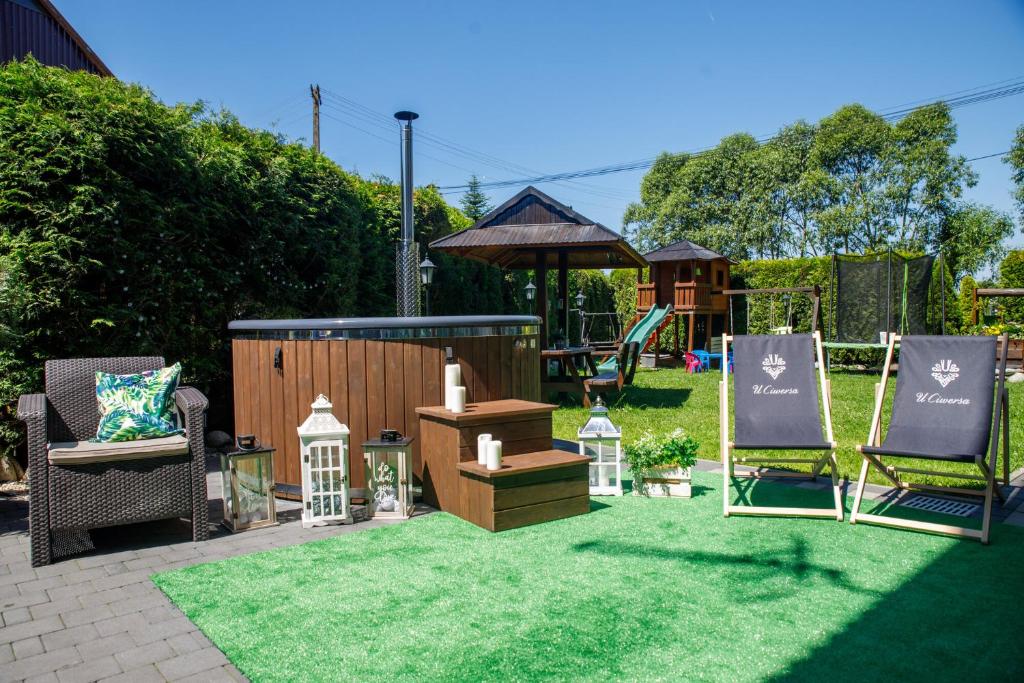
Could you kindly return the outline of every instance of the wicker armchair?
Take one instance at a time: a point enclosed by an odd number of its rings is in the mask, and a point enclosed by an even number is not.
[[[97,458],[88,461],[56,460],[50,449],[57,444],[76,446],[72,442],[85,442],[95,436],[99,421],[95,389],[95,371],[128,374],[163,368],[163,357],[122,357],[47,361],[45,368],[45,394],[22,395],[18,404],[18,418],[27,425],[30,490],[30,526],[32,567],[44,566],[59,557],[91,549],[88,529],[183,516],[192,520],[194,541],[207,540],[209,533],[205,467],[204,416],[208,403],[201,391],[183,386],[176,391],[176,405],[184,417],[187,443],[179,446],[175,455],[138,453],[145,441],[133,442],[134,456]]]

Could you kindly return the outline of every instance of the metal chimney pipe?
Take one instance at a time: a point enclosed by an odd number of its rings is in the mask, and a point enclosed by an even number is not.
[[[419,304],[418,248],[414,238],[413,203],[412,121],[418,118],[418,114],[410,111],[398,111],[393,116],[400,122],[405,122],[401,127],[402,154],[401,201],[401,233],[396,255],[396,287],[397,311],[399,316],[418,316]]]

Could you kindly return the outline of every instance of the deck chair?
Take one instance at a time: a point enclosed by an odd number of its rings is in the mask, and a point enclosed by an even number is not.
[[[1005,335],[997,362],[996,337],[902,336],[892,335],[889,340],[882,378],[876,389],[875,406],[866,445],[856,446],[863,459],[850,520],[853,524],[862,522],[977,539],[988,544],[993,495],[1003,500],[1003,492],[995,486],[1001,422],[1003,431],[1003,480],[1009,481],[1009,430],[1008,393],[1004,383],[1007,345]],[[860,508],[869,467],[876,467],[896,488],[904,490],[928,490],[984,497],[982,530],[861,513]],[[976,466],[981,474],[897,467],[886,464],[883,459],[893,457],[949,462]],[[918,484],[903,481],[900,472],[985,482],[984,490]],[[881,413],[896,344],[900,346],[898,375],[890,420],[883,442],[881,438]]]
[[[723,472],[723,515],[772,515],[843,519],[844,514],[830,410],[829,385],[825,377],[820,332],[810,334],[739,336],[723,335],[723,352],[728,353],[730,341],[733,346],[735,435],[729,439],[729,370],[727,364],[720,386],[720,437]],[[732,480],[743,477],[758,479],[777,477],[816,479],[825,467],[829,467],[834,493],[834,506],[830,508],[807,508],[741,505],[730,504]],[[766,472],[760,469],[749,472],[735,472],[735,464],[754,464],[760,468],[772,463],[807,464],[812,466],[810,473],[782,471]],[[770,455],[735,457],[733,450],[768,451],[821,451],[818,457],[774,457]]]

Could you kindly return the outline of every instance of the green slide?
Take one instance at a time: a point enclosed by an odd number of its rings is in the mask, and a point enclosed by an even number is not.
[[[669,313],[673,312],[670,304],[662,308],[652,307],[646,315],[632,327],[626,336],[623,342],[639,342],[641,350],[646,346],[647,342],[661,325]],[[617,370],[617,361],[614,356],[598,366],[599,372],[612,372]]]

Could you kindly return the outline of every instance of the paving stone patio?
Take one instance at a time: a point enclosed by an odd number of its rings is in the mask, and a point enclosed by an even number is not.
[[[29,564],[28,501],[0,498],[0,681],[58,681],[62,682],[111,681],[246,681],[224,656],[149,580],[152,573],[401,522],[396,520],[361,521],[351,525],[301,529],[297,504],[279,501],[280,526],[230,534],[218,524],[211,524],[211,540],[193,544],[188,523],[173,520],[125,527],[94,533],[95,552],[34,569]],[[994,518],[1024,526],[1024,469],[1013,473],[1013,487],[1007,506],[995,506]],[[220,474],[209,473],[210,520],[222,519]],[[890,489],[872,485],[867,494],[872,497],[891,495]],[[722,472],[718,463],[700,461],[697,469]],[[827,482],[794,485],[827,488]],[[432,510],[419,505],[417,514],[428,514]]]
[[[94,532],[96,551],[35,569],[29,564],[28,501],[0,498],[0,681],[59,681],[63,683],[94,681],[246,681],[224,656],[149,580],[152,573],[396,523],[401,520],[363,520],[353,524],[302,529],[298,504],[278,501],[279,526],[232,534],[212,522],[210,541],[194,544],[188,522],[172,520]],[[223,519],[220,474],[211,471],[207,476],[211,521]],[[431,509],[419,505],[417,514],[427,514]]]

